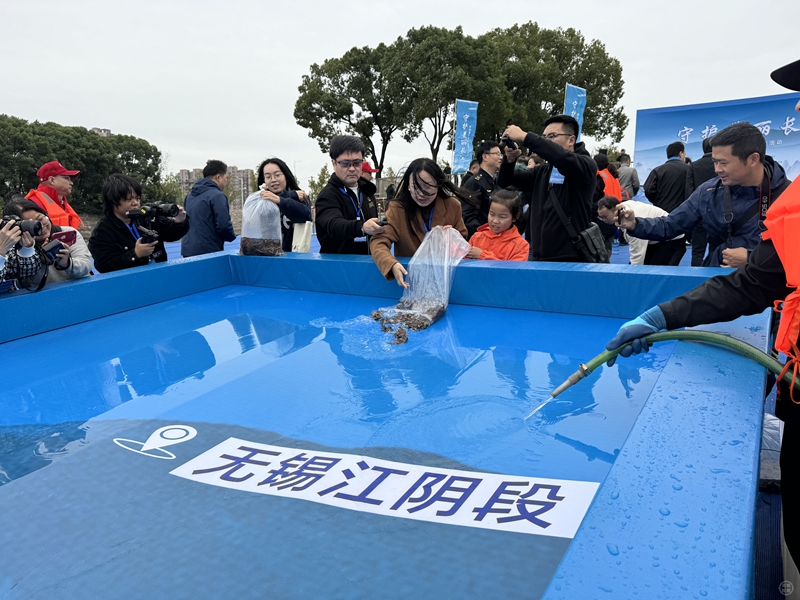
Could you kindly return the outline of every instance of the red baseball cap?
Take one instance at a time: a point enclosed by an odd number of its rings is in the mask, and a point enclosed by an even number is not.
[[[373,168],[372,167],[366,160],[362,164],[362,170],[363,172],[376,173],[379,171],[378,170]]]
[[[68,170],[57,161],[52,161],[45,164],[37,171],[37,175],[42,182],[53,176],[64,175],[68,176],[72,178],[77,177],[81,172],[77,170]]]

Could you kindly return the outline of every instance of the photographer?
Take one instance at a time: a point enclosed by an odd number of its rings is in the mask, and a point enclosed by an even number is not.
[[[189,230],[188,218],[183,208],[176,205],[156,205],[148,208],[141,205],[142,188],[138,182],[123,174],[112,174],[105,181],[102,190],[104,216],[93,230],[89,243],[89,248],[94,259],[96,269],[103,273],[147,265],[151,261],[164,262],[168,259],[163,243],[180,240]],[[171,208],[175,215],[168,217],[163,213]]]
[[[47,270],[47,281],[51,282],[82,278],[91,275],[92,257],[82,236],[72,227],[60,227],[52,224],[46,212],[35,203],[29,200],[21,199],[7,204],[5,208],[5,216],[15,216],[23,220],[35,221],[41,224],[41,234],[34,236],[35,247],[48,257],[44,262],[50,265]],[[20,278],[20,286],[30,288],[38,286],[45,272],[44,268],[30,277]]]
[[[6,292],[7,286],[5,282],[20,278],[30,277],[40,271],[42,265],[40,257],[35,251],[33,237],[27,232],[22,232],[15,219],[5,220],[0,220],[0,272],[0,289]]]

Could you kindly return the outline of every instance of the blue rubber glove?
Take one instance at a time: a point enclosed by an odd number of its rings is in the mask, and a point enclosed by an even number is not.
[[[613,350],[631,342],[619,354],[625,358],[629,357],[633,354],[637,354],[648,351],[650,346],[643,338],[666,328],[665,316],[659,307],[655,306],[633,320],[623,324],[615,337],[607,343],[606,350]],[[616,360],[616,356],[607,362],[607,366],[612,366]]]

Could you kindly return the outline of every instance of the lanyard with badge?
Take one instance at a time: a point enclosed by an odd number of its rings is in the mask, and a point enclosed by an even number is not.
[[[358,205],[348,193],[344,186],[340,190],[351,202],[353,206],[356,213],[356,221],[361,221],[361,210],[363,202],[363,195],[361,191],[359,191]],[[355,242],[366,241],[367,239],[365,235],[363,236],[354,238]]]
[[[141,238],[141,235],[136,226],[133,222],[129,224],[127,223],[123,223],[129,231],[133,237],[135,241]]]
[[[434,203],[431,207],[431,210],[428,219],[427,224],[426,224],[423,219],[423,226],[425,230],[426,234],[427,233],[431,230],[431,227],[433,215],[435,208],[435,201]]]

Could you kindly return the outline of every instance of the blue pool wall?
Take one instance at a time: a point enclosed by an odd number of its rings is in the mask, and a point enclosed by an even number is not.
[[[722,349],[678,343],[548,588],[545,599],[658,597],[747,598],[752,597],[755,509],[765,373],[764,369]],[[12,352],[15,339],[231,284],[325,292],[396,299],[402,291],[395,283],[384,280],[368,257],[291,255],[281,258],[259,258],[221,253],[48,286],[38,294],[17,293],[2,299],[4,314],[0,340]],[[710,276],[730,272],[720,269],[538,263],[495,263],[465,262],[456,268],[450,302],[456,304],[543,311],[623,319],[632,318],[653,305],[690,290]],[[768,312],[707,328],[728,333],[766,350],[768,343],[769,317]],[[580,331],[565,331],[563,337],[580,336]]]
[[[3,299],[4,321],[0,329],[0,343],[232,284],[398,299],[402,292],[397,284],[382,277],[369,257],[351,256],[291,254],[278,258],[255,257],[221,252],[213,254],[49,285],[37,294],[17,292]],[[560,263],[517,263],[486,261],[468,261],[456,266],[450,299],[451,303],[457,304],[630,319],[648,308],[692,289],[711,276],[730,272],[726,269],[657,267]]]

